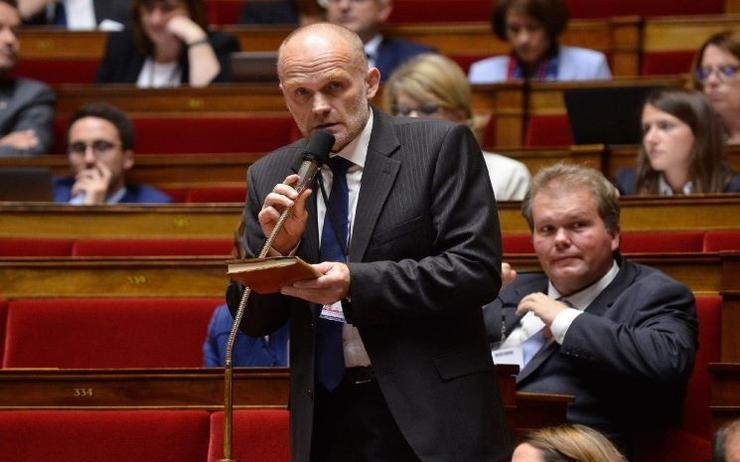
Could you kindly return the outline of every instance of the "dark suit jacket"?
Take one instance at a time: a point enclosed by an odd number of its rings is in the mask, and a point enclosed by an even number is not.
[[[630,436],[674,422],[679,415],[686,382],[692,369],[697,343],[697,324],[694,297],[688,288],[655,269],[622,260],[618,274],[612,282],[570,326],[561,345],[554,342],[539,351],[517,376],[517,390],[529,392],[562,393],[575,396],[575,402],[568,406],[567,417],[570,422],[584,424],[603,431],[623,447],[629,448]],[[520,274],[497,298],[483,310],[490,342],[499,342],[503,318],[507,335],[517,326],[521,318],[515,315],[516,306],[524,296],[534,292],[547,292],[547,277],[541,273]]]
[[[378,49],[378,55],[376,59],[376,67],[381,71],[381,79],[384,83],[388,79],[394,70],[405,61],[419,54],[427,52],[433,52],[434,50],[427,46],[404,40],[393,38],[384,37]]]
[[[494,297],[500,285],[500,235],[495,201],[478,145],[468,128],[444,122],[394,119],[377,111],[362,179],[349,254],[351,303],[344,303],[345,318],[357,327],[372,362],[380,388],[401,431],[422,461],[495,461],[510,455],[510,444],[482,320],[481,305]],[[291,407],[292,455],[294,461],[309,461],[313,413],[314,377],[314,346],[319,306],[278,294],[264,295],[252,294],[241,328],[250,336],[262,335],[276,330],[290,318]],[[264,241],[256,216],[267,194],[294,169],[305,144],[303,140],[273,152],[253,165],[248,172],[247,241],[250,253],[257,254]],[[315,196],[308,201],[309,221],[297,254],[309,262],[319,262],[319,247]],[[233,311],[238,304],[239,287],[233,283],[226,296]]]
[[[98,26],[104,20],[108,19],[117,22],[126,26],[130,24],[130,6],[131,0],[93,0],[93,6],[95,14],[95,19]],[[44,25],[49,24],[46,13],[46,8],[43,8],[40,12],[28,20],[23,22],[32,25]]]
[[[170,203],[171,199],[168,195],[152,187],[145,185],[126,185],[126,192],[119,203]],[[53,201],[59,203],[67,203],[71,198],[71,189],[75,181],[74,177],[55,177],[53,180]]]
[[[53,131],[54,109],[56,98],[54,92],[45,84],[31,79],[15,78],[15,79],[0,79],[0,138],[12,132],[30,129],[34,132],[39,142],[37,146],[29,149],[19,149],[9,146],[0,146],[0,156],[22,156],[44,154],[50,151],[53,140]]]
[[[632,195],[636,194],[637,185],[636,184],[636,171],[632,168],[625,168],[617,172],[613,181],[621,195]],[[740,174],[735,174],[722,192],[725,193],[731,193],[740,192]]]
[[[299,19],[296,2],[295,0],[276,0],[272,1],[247,1],[240,11],[239,24],[277,24],[298,25]]]
[[[96,82],[101,83],[136,83],[147,56],[140,52],[135,45],[133,36],[130,31],[110,32],[103,59],[97,73]],[[214,78],[213,82],[226,82],[231,81],[231,75],[230,54],[240,50],[239,43],[232,36],[218,32],[213,32],[208,34],[208,39],[219,61],[221,69],[218,75]],[[187,84],[189,80],[189,61],[186,52],[179,62],[182,70],[181,83]]]

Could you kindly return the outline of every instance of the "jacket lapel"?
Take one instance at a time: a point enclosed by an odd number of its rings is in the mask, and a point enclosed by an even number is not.
[[[389,116],[374,110],[374,125],[369,144],[365,166],[363,170],[361,184],[355,216],[349,252],[349,260],[356,262],[361,261],[369,244],[374,229],[384,204],[396,179],[401,162],[390,157],[401,146],[392,128],[392,121]]]

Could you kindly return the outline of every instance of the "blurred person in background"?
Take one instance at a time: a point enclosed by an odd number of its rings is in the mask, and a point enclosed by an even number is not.
[[[713,441],[712,462],[740,462],[740,419],[736,419],[719,428],[714,436]]]
[[[25,24],[32,25],[52,25],[64,27],[71,30],[92,30],[97,29],[111,31],[119,31],[124,29],[129,22],[129,16],[130,0],[18,0],[19,10]]]
[[[131,122],[123,112],[113,106],[103,103],[93,103],[82,108],[71,116],[68,128],[68,158],[73,175],[66,177],[56,177],[53,184],[54,202],[68,203],[74,205],[91,205],[125,203],[168,203],[172,200],[166,194],[149,186],[126,183],[125,173],[134,166],[134,131]]]
[[[97,73],[97,83],[132,83],[141,88],[189,86],[202,87],[214,82],[231,81],[231,75],[229,59],[232,52],[239,51],[239,44],[235,38],[219,32],[208,32],[203,0],[132,0],[131,5],[133,30],[110,34],[103,59]]]
[[[516,448],[512,458],[512,462],[627,462],[624,457],[605,436],[592,428],[582,425],[565,424],[560,426],[542,428],[529,433]]]
[[[369,67],[376,67],[380,72],[383,83],[400,64],[416,55],[433,50],[429,47],[404,40],[385,36],[381,32],[381,28],[391,14],[393,5],[392,0],[318,0],[319,5],[325,9],[325,18],[327,22],[342,26],[358,34],[363,42]]]
[[[478,84],[498,82],[519,79],[550,81],[609,79],[611,75],[606,57],[603,53],[594,50],[563,45],[559,44],[559,37],[567,27],[569,16],[565,3],[561,0],[498,0],[495,4],[490,18],[493,31],[498,38],[509,43],[513,49],[508,55],[496,56],[478,61],[472,64],[468,76],[471,83]]]
[[[250,0],[245,3],[240,12],[239,24],[270,25],[306,25],[322,20],[323,14],[323,10],[315,0]]]
[[[680,89],[664,89],[651,94],[643,106],[641,120],[643,136],[638,155],[636,168],[627,168],[618,172],[614,181],[622,195],[661,195],[665,196],[700,193],[740,192],[740,176],[732,171],[725,156],[721,122],[702,93]]]
[[[694,65],[694,87],[705,94],[713,108],[721,118],[726,134],[726,142],[734,144],[740,143],[740,77],[737,72],[740,68],[740,31],[733,31],[729,30],[711,36],[699,49]]]
[[[384,105],[391,114],[413,117],[434,118],[465,124],[473,128],[473,116],[471,106],[472,94],[464,72],[453,60],[438,54],[426,53],[409,60],[392,74],[384,88]],[[497,201],[523,199],[529,186],[530,174],[526,166],[520,162],[501,155],[482,151]]]

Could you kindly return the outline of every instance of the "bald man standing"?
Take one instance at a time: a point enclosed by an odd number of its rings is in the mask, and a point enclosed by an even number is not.
[[[497,389],[480,307],[495,297],[500,286],[500,233],[495,200],[479,148],[469,128],[441,121],[394,119],[371,107],[369,101],[379,89],[379,70],[369,67],[359,36],[339,26],[323,23],[299,28],[280,46],[278,72],[286,104],[305,138],[321,128],[336,136],[328,166],[323,166],[314,186],[299,197],[291,186],[299,180],[295,172],[307,139],[276,150],[253,165],[248,172],[249,193],[246,205],[248,251],[255,256],[286,206],[296,206],[272,247],[272,253],[287,255],[293,253],[314,264],[318,278],[283,287],[279,293],[264,295],[252,293],[241,328],[252,337],[269,334],[290,319],[291,409],[292,455],[293,461],[498,461],[511,456],[510,439]],[[231,311],[236,309],[243,287],[233,282],[227,294]]]

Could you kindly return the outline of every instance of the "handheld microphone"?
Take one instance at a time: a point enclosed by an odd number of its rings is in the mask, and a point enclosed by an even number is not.
[[[245,287],[240,303],[235,315],[226,345],[224,375],[224,438],[223,449],[224,457],[217,462],[238,462],[231,458],[232,449],[233,409],[233,352],[237,331],[242,320],[248,299],[251,293],[251,288]],[[335,141],[335,136],[324,130],[319,130],[312,133],[303,155],[303,160],[298,173],[300,178],[295,188],[299,194],[311,185],[321,164],[328,162],[329,152]],[[269,250],[291,212],[292,206],[283,210],[273,230],[260,251],[258,258],[263,258],[267,256]]]
[[[335,136],[324,130],[318,130],[313,133],[309,141],[303,154],[303,161],[298,172],[300,179],[295,188],[299,194],[312,184],[314,178],[319,169],[320,165],[326,163],[329,157],[329,152],[335,141]]]

